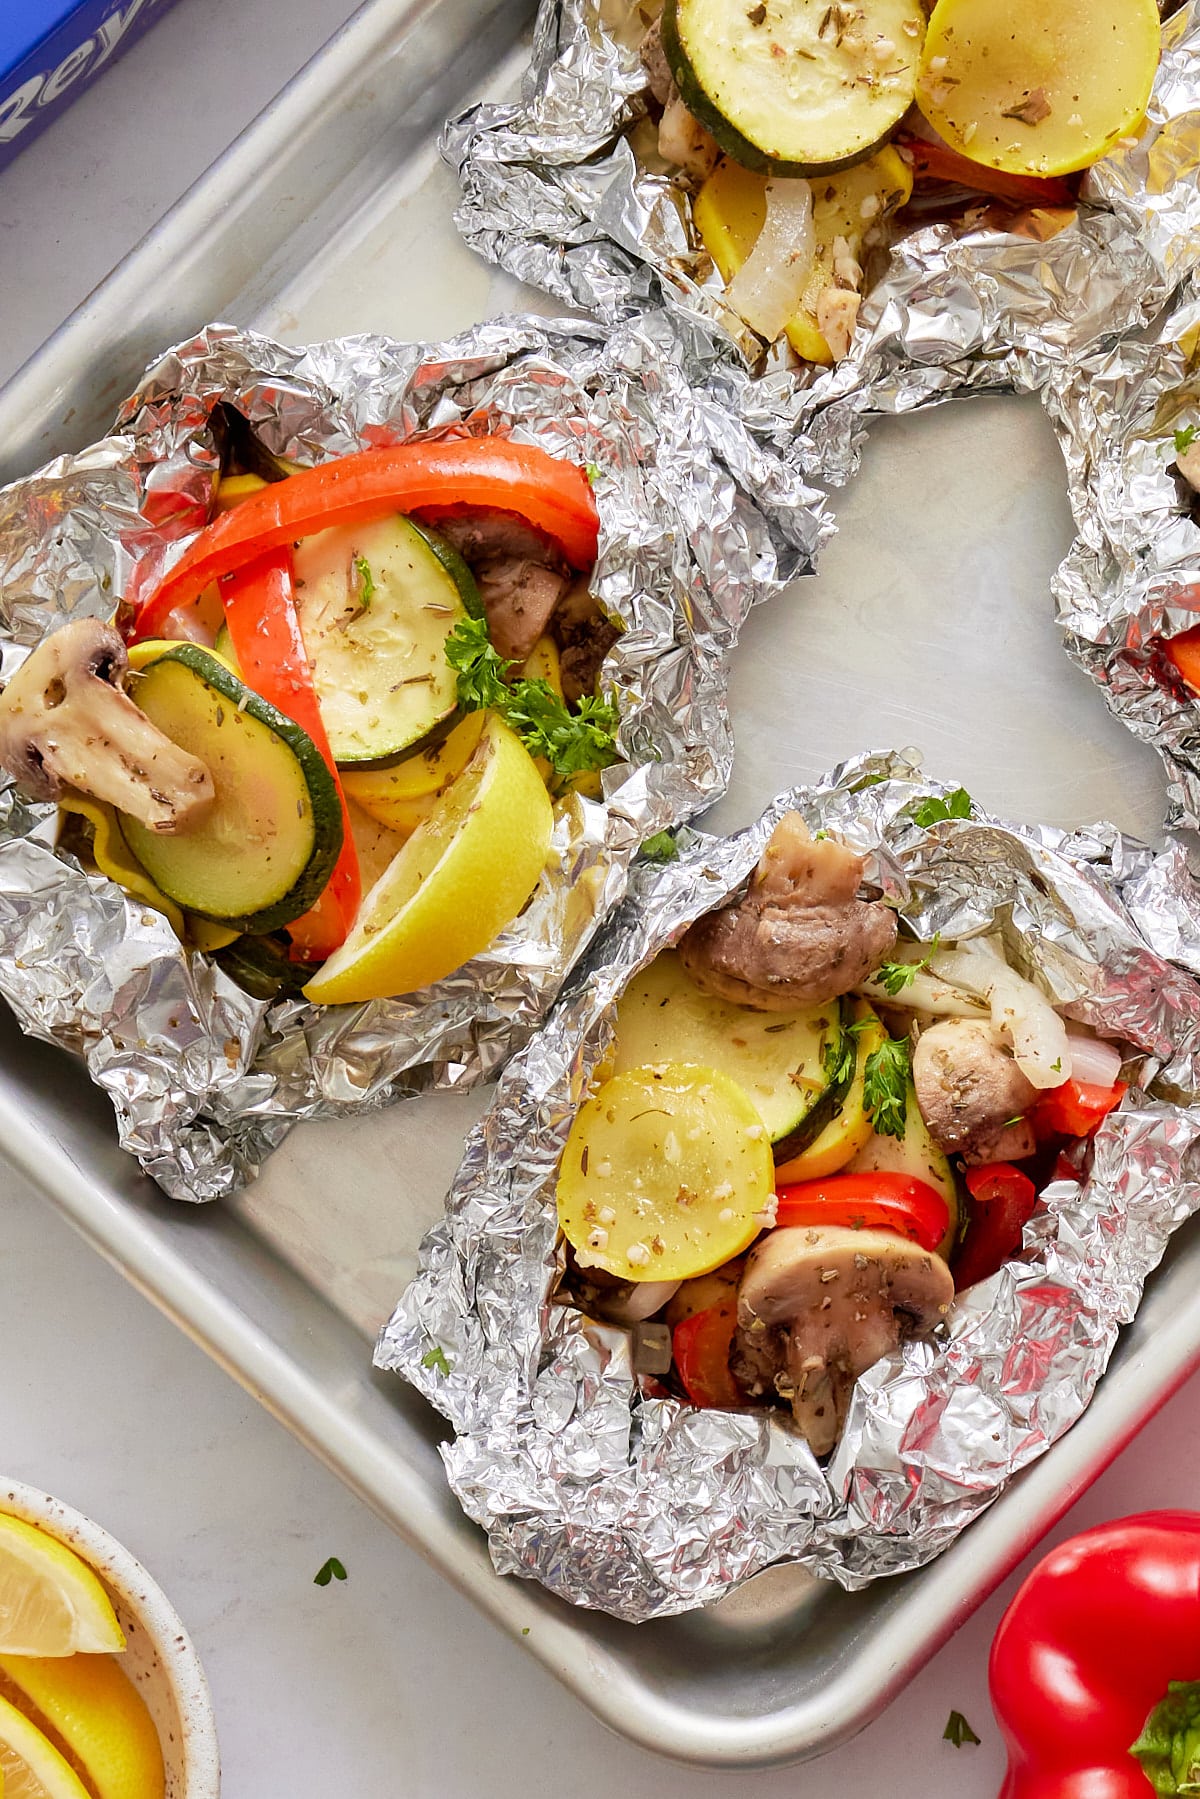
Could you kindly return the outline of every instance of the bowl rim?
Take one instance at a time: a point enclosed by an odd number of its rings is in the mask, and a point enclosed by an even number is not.
[[[197,1652],[184,1625],[160,1586],[128,1549],[92,1518],[40,1489],[17,1480],[0,1477],[0,1511],[41,1528],[76,1551],[112,1589],[135,1606],[174,1693],[181,1729],[185,1791],[182,1799],[218,1799],[220,1788],[220,1761],[215,1715],[207,1679]]]

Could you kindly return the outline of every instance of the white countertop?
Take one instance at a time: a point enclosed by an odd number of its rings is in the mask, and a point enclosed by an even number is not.
[[[1018,1572],[880,1719],[847,1748],[802,1769],[739,1777],[681,1770],[618,1741],[390,1533],[254,1403],[112,1271],[17,1177],[0,1172],[4,1207],[0,1249],[0,1472],[44,1487],[99,1519],[148,1564],[179,1608],[203,1656],[216,1701],[228,1799],[433,1799],[527,1799],[557,1791],[562,1771],[578,1799],[714,1796],[752,1788],[761,1798],[850,1799],[887,1792],[888,1799],[989,1799],[999,1788],[1003,1757],[985,1693],[987,1646]],[[350,12],[342,0],[180,0],[177,9],[0,177],[0,381],[11,373]],[[1054,1538],[1131,1510],[1198,1504],[1200,1377],[1173,1400],[1061,1524]],[[984,1742],[958,1751],[940,1739],[950,1708],[962,1710]],[[311,1577],[331,1553],[345,1562],[349,1581],[317,1589]]]

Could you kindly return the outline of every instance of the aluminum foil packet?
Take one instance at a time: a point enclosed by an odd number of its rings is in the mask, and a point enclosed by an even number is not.
[[[635,0],[542,0],[522,96],[512,105],[476,105],[449,123],[441,147],[463,186],[456,222],[471,247],[522,279],[610,322],[660,308],[671,318],[698,378],[715,380],[726,402],[824,480],[839,484],[852,473],[870,412],[904,412],[975,389],[1037,387],[1063,358],[1147,322],[1200,257],[1200,0],[1192,0],[1163,24],[1163,54],[1145,124],[1139,133],[1087,173],[1076,220],[1047,240],[1001,227],[982,204],[950,222],[918,224],[895,242],[885,267],[868,269],[868,289],[850,356],[827,372],[762,356],[761,342],[723,305],[723,284],[695,232],[690,194],[654,156],[634,150],[647,131],[648,89],[636,48],[652,11]]]
[[[114,1103],[122,1143],[171,1196],[198,1201],[225,1195],[250,1177],[296,1119],[369,1111],[428,1087],[458,1087],[488,1078],[538,1023],[602,920],[622,896],[640,843],[717,799],[728,781],[733,747],[725,701],[727,662],[748,609],[809,568],[826,528],[816,497],[682,377],[672,339],[651,320],[613,332],[582,322],[494,321],[437,346],[358,337],[296,349],[217,324],[152,365],[106,439],[0,492],[0,652],[5,679],[42,636],[73,617],[110,614],[143,556],[175,556],[206,519],[218,460],[209,421],[219,400],[239,407],[273,452],[305,463],[418,435],[510,433],[591,467],[602,528],[593,592],[622,633],[605,664],[601,686],[619,704],[621,760],[603,774],[603,802],[572,796],[557,805],[549,861],[527,910],[484,954],[425,993],[340,1008],[251,1000],[210,960],[184,952],[165,920],[55,848],[55,808],[27,805],[11,787],[0,788],[0,991],[26,1030],[75,1052]]]
[[[1133,732],[1159,750],[1168,776],[1168,826],[1200,827],[1200,711],[1197,700],[1163,651],[1161,642],[1200,624],[1200,497],[1177,470],[1177,457],[1200,427],[1200,373],[1195,362],[1200,320],[1200,296],[1193,278],[1150,337],[1098,349],[1057,370],[1043,397],[1060,438],[1078,536],[1052,582],[1067,651],[1098,683],[1110,708]]]
[[[452,1486],[468,1515],[486,1530],[497,1570],[535,1579],[569,1601],[637,1622],[710,1604],[771,1564],[793,1560],[849,1589],[930,1561],[1081,1414],[1173,1231],[1200,1206],[1200,987],[1150,946],[1164,915],[1184,916],[1178,865],[1102,824],[1071,835],[974,816],[918,828],[913,803],[935,791],[912,751],[864,756],[774,801],[754,827],[726,840],[690,833],[676,863],[636,869],[628,896],[535,1039],[504,1071],[493,1107],[471,1136],[442,1221],[425,1237],[417,1274],[379,1339],[376,1364],[403,1373],[452,1424],[456,1437],[441,1450]],[[938,1337],[910,1343],[859,1380],[841,1444],[824,1467],[779,1412],[722,1413],[685,1407],[639,1367],[640,1335],[589,1319],[553,1297],[563,1269],[555,1205],[556,1172],[572,1120],[612,1039],[614,1004],[636,971],[747,880],[777,819],[793,807],[867,856],[867,875],[921,939],[966,937],[1000,926],[1012,959],[1072,1016],[1131,1046],[1129,1096],[1099,1131],[1087,1179],[1055,1179],[1026,1231],[1023,1256],[964,1295]]]

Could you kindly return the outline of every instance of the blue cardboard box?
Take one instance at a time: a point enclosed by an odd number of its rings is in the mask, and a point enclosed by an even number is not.
[[[173,4],[173,0],[0,0],[0,171],[54,117]]]

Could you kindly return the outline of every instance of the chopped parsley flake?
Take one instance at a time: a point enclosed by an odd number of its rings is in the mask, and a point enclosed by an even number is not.
[[[338,1557],[330,1556],[314,1577],[314,1584],[323,1587],[330,1585],[331,1578],[341,1581],[347,1580],[347,1571]]]
[[[936,823],[951,819],[965,819],[971,816],[973,802],[966,790],[960,787],[952,792],[947,799],[936,796],[928,796],[916,805],[912,814],[915,823],[922,828],[927,828]]]
[[[978,1745],[981,1740],[973,1730],[963,1714],[956,1710],[951,1710],[946,1727],[943,1733],[943,1740],[949,1741],[957,1748],[967,1744]]]
[[[645,860],[661,863],[668,863],[678,859],[679,852],[677,843],[673,832],[669,830],[662,830],[644,841],[640,853]]]
[[[1200,427],[1191,424],[1175,430],[1173,436],[1176,454],[1182,454],[1189,450],[1195,441]]]
[[[421,1360],[422,1367],[438,1372],[443,1377],[448,1377],[451,1371],[451,1366],[440,1346],[435,1346],[425,1353]]]

